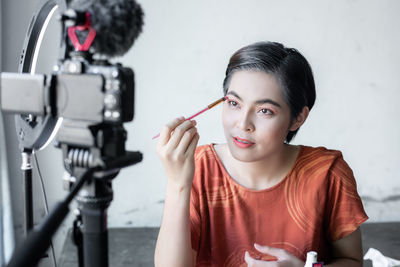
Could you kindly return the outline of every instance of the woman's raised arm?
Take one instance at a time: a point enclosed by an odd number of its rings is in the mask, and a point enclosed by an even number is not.
[[[167,185],[163,216],[161,226],[156,245],[154,260],[156,266],[169,267],[167,266],[177,267],[181,266],[186,267],[195,265],[196,253],[191,247],[190,224],[189,210],[190,208],[190,196],[191,188],[194,172],[194,155],[199,138],[195,125],[196,121],[187,121],[183,118],[178,118],[167,124],[163,129],[160,135],[157,146],[157,152],[164,166],[168,180]]]

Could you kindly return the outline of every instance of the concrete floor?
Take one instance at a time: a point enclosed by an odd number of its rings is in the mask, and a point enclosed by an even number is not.
[[[109,230],[109,267],[141,267],[154,266],[153,257],[156,240],[158,233],[158,228],[113,228]],[[386,256],[400,260],[400,222],[396,223],[366,223],[361,226],[364,255],[369,248],[372,247],[379,250]],[[76,248],[72,243],[70,238],[67,238],[58,266],[63,267],[78,267]],[[372,267],[371,261],[364,261],[364,267]]]
[[[153,255],[159,228],[111,228],[109,231],[109,267],[123,267],[127,266],[134,267],[141,267],[154,266]],[[58,265],[61,267],[78,267],[77,258],[77,251],[76,247],[72,242],[72,238],[67,238],[64,247],[63,252]]]

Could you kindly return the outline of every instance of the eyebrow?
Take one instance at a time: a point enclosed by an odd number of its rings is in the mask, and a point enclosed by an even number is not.
[[[268,103],[278,107],[281,108],[281,105],[275,101],[271,99],[267,99],[269,98],[265,99],[261,99],[254,102],[258,104],[263,104]],[[227,95],[231,95],[236,97],[237,98],[241,101],[242,101],[242,99],[237,93],[233,91],[229,91],[227,94]]]

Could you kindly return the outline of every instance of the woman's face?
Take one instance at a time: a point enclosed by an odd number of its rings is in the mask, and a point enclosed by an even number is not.
[[[233,74],[227,93],[228,100],[224,102],[222,117],[224,130],[228,145],[231,153],[235,159],[246,162],[251,162],[266,159],[275,152],[279,152],[284,147],[284,141],[290,128],[290,108],[285,102],[282,95],[282,90],[277,80],[274,75],[259,71],[252,71],[242,70]]]

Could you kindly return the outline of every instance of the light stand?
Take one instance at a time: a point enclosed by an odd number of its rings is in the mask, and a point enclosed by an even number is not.
[[[33,218],[34,220],[33,211],[33,206],[32,183],[32,151],[26,151],[21,153],[22,158],[22,162],[21,169],[23,176],[24,207],[25,231],[26,236],[33,227],[34,223]]]
[[[46,146],[46,143],[53,138],[50,137],[55,130],[57,123],[57,118],[50,116],[45,116],[41,117],[30,114],[28,115],[15,115],[15,123],[21,151],[22,163],[21,167],[23,182],[24,224],[24,228],[25,236],[33,228],[34,224],[33,198],[32,187],[32,157],[34,152],[39,150]],[[34,74],[37,66],[38,55],[43,39],[44,34],[47,28],[49,22],[54,13],[58,8],[61,12],[66,9],[64,0],[47,0],[33,17],[25,39],[20,58],[18,72]],[[65,52],[65,46],[61,45],[60,52],[61,57]]]

